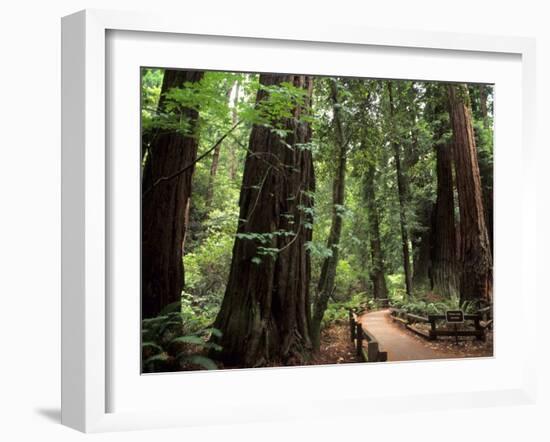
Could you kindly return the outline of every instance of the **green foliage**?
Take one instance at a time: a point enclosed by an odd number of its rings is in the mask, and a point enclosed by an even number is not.
[[[387,275],[387,284],[389,296],[390,301],[395,302],[403,301],[406,297],[405,282],[405,278],[403,273],[396,274],[391,274]]]
[[[284,128],[284,119],[293,117],[293,110],[298,107],[303,105],[306,95],[306,91],[302,88],[297,87],[287,81],[280,84],[268,86],[264,85],[259,85],[259,89],[265,93],[265,98],[256,104],[254,110],[250,109],[248,114],[245,114],[253,124],[260,124],[268,127],[272,127],[274,132],[284,139],[288,132]]]
[[[162,69],[151,69],[143,68],[142,71],[141,102],[142,115],[150,118],[155,111],[160,96],[163,73]]]
[[[252,242],[257,248],[251,262],[259,266],[276,258],[281,251],[280,238],[292,240],[298,228],[312,232],[312,239],[304,244],[311,259],[310,293],[316,293],[323,261],[333,253],[327,245],[333,208],[342,220],[334,291],[323,319],[324,326],[335,321],[347,320],[347,308],[374,309],[378,307],[372,296],[370,273],[373,267],[369,222],[374,219],[365,204],[365,174],[374,168],[375,195],[387,286],[391,303],[412,313],[423,314],[439,313],[459,307],[457,299],[437,299],[428,295],[428,286],[416,285],[413,300],[406,301],[400,223],[400,214],[393,142],[398,144],[403,168],[409,189],[405,203],[406,227],[414,253],[422,234],[431,229],[431,220],[425,215],[435,204],[437,187],[435,146],[448,145],[451,139],[445,84],[413,81],[392,81],[395,114],[390,118],[387,80],[315,77],[311,109],[301,119],[311,124],[313,138],[307,143],[287,147],[310,151],[313,156],[315,175],[315,191],[304,195],[314,200],[314,206],[300,205],[299,210],[308,217],[302,226],[294,226],[293,214],[280,214],[293,229],[236,233],[238,224],[248,222],[239,218],[239,201],[244,167],[252,125],[258,124],[268,128],[284,141],[289,139],[288,120],[294,118],[293,110],[306,102],[306,91],[289,83],[269,86],[259,85],[258,75],[226,72],[206,72],[202,81],[167,91],[165,111],[157,110],[164,70],[143,68],[142,72],[141,109],[144,147],[157,131],[176,131],[199,139],[198,155],[205,153],[224,135],[230,133],[219,146],[217,169],[213,174],[214,151],[195,165],[190,213],[184,252],[185,285],[181,302],[166,308],[159,317],[143,321],[143,366],[146,371],[195,367],[214,370],[215,362],[207,358],[206,352],[218,349],[212,336],[219,338],[219,331],[211,328],[222,302],[226,287],[235,239]],[[485,192],[492,192],[493,144],[493,97],[492,86],[472,86],[460,90],[464,94],[469,90],[479,162]],[[347,158],[344,205],[334,206],[332,185],[338,161],[334,120],[334,103],[331,96],[333,83],[337,85],[337,109],[342,116]],[[199,125],[191,125],[186,117],[186,109],[199,109]],[[483,119],[481,109],[482,92],[487,94],[488,115]],[[229,133],[236,121],[242,123]],[[462,305],[467,312],[474,306]],[[263,99],[257,102],[258,89]]]
[[[213,336],[220,337],[221,332],[217,329],[209,328],[198,329],[197,324],[187,320],[182,308],[182,312],[175,311],[147,319],[142,321],[142,371],[148,373],[162,371],[169,371],[187,369],[197,365],[209,369],[216,369],[217,365],[214,361],[201,353],[211,349],[217,351],[221,350],[220,346],[209,339]],[[188,334],[193,330],[195,334]]]
[[[199,247],[196,247],[193,252],[188,253],[184,258],[186,274],[186,282],[185,293],[193,296],[188,300],[204,311],[216,307],[221,301],[228,275],[231,262],[231,253],[234,240],[231,234],[226,233],[222,230],[217,230],[212,229],[210,234],[206,237]]]
[[[215,362],[211,359],[207,357],[199,355],[188,355],[181,353],[176,358],[182,363],[190,364],[194,366],[199,366],[205,369],[210,370],[217,370],[218,368]]]
[[[362,310],[368,302],[366,293],[354,293],[348,300],[339,302],[333,302],[329,303],[324,315],[322,323],[323,328],[333,323],[348,321],[349,317],[349,309]]]
[[[462,310],[468,314],[474,314],[477,310],[475,304],[469,301],[465,301],[461,303],[458,297],[453,297],[449,299],[432,300],[428,295],[420,299],[415,299],[410,301],[402,300],[392,300],[392,306],[403,310],[409,313],[421,316],[444,314],[448,310]]]

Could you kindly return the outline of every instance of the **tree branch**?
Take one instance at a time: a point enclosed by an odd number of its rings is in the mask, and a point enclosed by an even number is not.
[[[243,121],[241,120],[236,123],[222,136],[217,140],[215,144],[202,154],[194,161],[192,163],[188,164],[181,169],[170,175],[161,177],[154,181],[150,188],[143,192],[143,197],[147,195],[152,189],[163,182],[169,181],[181,175],[188,170],[205,157],[218,147]]]

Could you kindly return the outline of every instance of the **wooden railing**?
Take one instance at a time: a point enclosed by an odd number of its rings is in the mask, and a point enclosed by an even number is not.
[[[455,337],[468,337],[473,336],[479,340],[485,340],[486,336],[486,331],[488,327],[492,326],[492,319],[485,321],[481,311],[477,314],[464,314],[464,321],[472,322],[474,329],[467,330],[456,328],[451,329],[447,327],[441,328],[441,322],[446,320],[445,315],[429,315],[425,317],[405,312],[404,310],[392,308],[390,310],[393,319],[404,324],[406,328],[423,337],[430,340],[434,340],[440,337],[446,336]],[[431,328],[426,332],[412,326],[416,323],[429,323]]]
[[[481,323],[484,328],[492,330],[493,326],[493,311],[492,306],[487,306],[478,310],[478,313],[481,317]]]
[[[380,347],[378,342],[374,336],[358,321],[358,317],[355,311],[349,308],[349,316],[350,336],[351,340],[354,344],[357,358],[359,362],[383,362],[387,361],[387,352],[383,351],[380,351]]]

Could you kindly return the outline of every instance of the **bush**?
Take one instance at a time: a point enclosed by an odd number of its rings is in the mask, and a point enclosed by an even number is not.
[[[405,300],[406,298],[405,281],[404,274],[400,273],[398,274],[391,274],[387,276],[387,280],[388,296],[391,302],[399,302]]]
[[[417,298],[409,301],[403,298],[399,299],[395,299],[391,301],[391,305],[396,308],[401,309],[409,313],[421,316],[444,314],[448,310],[455,310],[460,309],[467,313],[475,313],[477,310],[474,303],[466,301],[461,304],[458,297],[453,297],[448,299],[444,299],[436,302],[431,302],[426,299],[419,299]]]
[[[334,323],[343,322],[348,320],[349,308],[358,309],[366,302],[366,293],[356,293],[348,300],[340,302],[330,302],[323,317],[322,328]]]
[[[194,333],[188,331],[189,325],[183,319],[183,313],[176,311],[162,313],[156,317],[142,320],[142,370],[147,373],[173,371],[189,369],[217,369],[216,362],[204,355],[209,349],[222,350],[219,345],[211,341],[211,336],[221,336],[221,332],[213,328],[199,330]]]

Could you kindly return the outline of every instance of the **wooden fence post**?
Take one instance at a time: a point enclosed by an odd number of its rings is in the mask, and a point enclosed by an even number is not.
[[[369,342],[367,348],[368,362],[378,362],[379,360],[379,346],[378,342]]]
[[[348,309],[349,316],[350,334],[351,338],[351,342],[355,342],[354,341],[356,337],[355,330],[356,328],[354,319],[353,315],[353,311],[350,309],[349,311]]]
[[[474,326],[477,333],[476,335],[476,339],[484,341],[485,339],[485,333],[480,323],[480,315],[477,315],[474,320]]]
[[[362,324],[358,323],[356,325],[356,341],[357,343],[356,348],[356,352],[358,360],[362,360],[363,358],[363,352],[362,354],[363,346],[363,333]]]
[[[432,316],[428,316],[429,321],[431,326],[431,328],[429,332],[429,339],[431,340],[435,340],[437,336],[436,333],[436,320]]]

